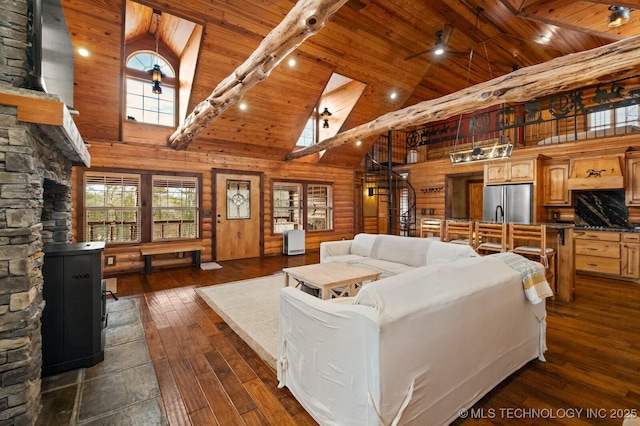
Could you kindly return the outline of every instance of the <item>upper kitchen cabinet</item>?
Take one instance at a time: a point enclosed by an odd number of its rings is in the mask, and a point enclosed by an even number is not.
[[[626,168],[625,201],[627,206],[640,206],[640,152],[629,152],[626,156]]]
[[[484,167],[484,184],[487,185],[511,183],[531,183],[535,181],[538,159],[529,157],[521,159],[512,159],[507,161],[503,161],[486,163]]]
[[[571,194],[568,186],[569,168],[569,161],[552,161],[544,164],[543,167],[543,180],[544,196],[543,200],[545,206],[571,206]]]
[[[568,183],[569,190],[591,190],[614,189],[620,189],[624,188],[624,170],[625,152],[626,148],[623,149],[602,151],[598,152],[591,152],[587,154],[580,153],[574,155],[569,153],[570,161],[570,171]]]

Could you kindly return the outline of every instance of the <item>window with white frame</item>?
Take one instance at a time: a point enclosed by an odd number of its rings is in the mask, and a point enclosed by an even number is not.
[[[306,216],[307,230],[311,231],[318,230],[330,230],[332,227],[332,214],[331,191],[331,187],[328,185],[308,184],[306,192],[307,196],[307,214]]]
[[[85,241],[102,241],[112,243],[134,243],[140,241],[140,175],[104,173],[97,174],[87,173],[84,180],[85,234]]]
[[[126,62],[126,112],[127,120],[152,124],[168,126],[175,126],[176,84],[176,75],[174,69],[162,56],[150,51],[140,51],[132,54]],[[160,93],[154,92],[151,77],[149,73],[157,64],[163,74]]]
[[[294,182],[274,182],[273,187],[273,233],[280,233],[293,229],[305,229],[309,231],[327,231],[333,229],[333,212],[332,189],[331,185],[316,183]]]
[[[152,179],[152,208],[153,224],[152,241],[184,239],[198,238],[198,215],[197,178],[189,178],[171,177],[154,175]]]
[[[302,224],[301,219],[303,215],[302,212],[301,196],[302,192],[302,185],[298,183],[275,183],[273,189],[273,233],[282,233],[287,230],[298,229],[302,229]]]
[[[593,112],[589,114],[589,130],[594,131],[605,131],[609,129],[625,127],[638,127],[640,124],[638,118],[638,105],[632,105],[601,111]]]
[[[163,175],[149,172],[137,173],[120,173],[105,171],[87,171],[83,173],[84,193],[83,200],[84,233],[83,238],[87,241],[104,241],[108,243],[139,243],[200,238],[200,178],[195,175]]]
[[[301,146],[306,147],[311,146],[316,143],[318,138],[317,136],[318,132],[316,114],[314,109],[314,114],[309,118],[305,127],[296,144],[297,146]]]

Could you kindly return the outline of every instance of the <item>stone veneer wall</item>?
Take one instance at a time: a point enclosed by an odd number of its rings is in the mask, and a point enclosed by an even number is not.
[[[71,242],[71,199],[70,195],[71,163],[40,130],[37,126],[17,122],[15,107],[0,105],[0,425],[31,425],[35,423],[40,409],[41,371],[42,358],[41,317],[44,304],[42,297],[43,278],[42,267],[44,261],[43,242]],[[33,0],[0,1],[0,85],[26,88],[32,65],[29,59],[29,10]]]
[[[44,304],[42,298],[43,277],[41,272],[44,259],[42,249],[44,241],[70,242],[72,237],[71,230],[71,203],[70,198],[71,162],[53,148],[55,144],[48,140],[37,126],[16,122],[16,108],[0,105],[0,425],[34,424],[39,411],[41,362],[42,356],[40,320]]]
[[[27,46],[29,26],[28,21],[28,10],[32,0],[18,0],[4,1],[0,1],[0,10],[2,14],[2,19],[0,19],[0,83],[16,87],[26,87],[28,83],[27,75],[30,69],[28,62]]]

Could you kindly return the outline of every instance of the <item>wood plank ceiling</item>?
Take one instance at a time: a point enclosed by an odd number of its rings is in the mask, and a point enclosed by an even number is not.
[[[640,33],[640,0],[629,0],[617,4],[632,7],[630,23],[617,28],[607,28],[610,3],[600,1],[526,0],[350,0],[333,17],[320,32],[307,40],[292,54],[297,64],[290,68],[285,60],[266,78],[241,99],[248,105],[245,111],[234,106],[217,117],[187,149],[258,158],[283,159],[292,150],[329,78],[335,72],[366,84],[363,94],[340,128],[346,130],[370,121],[384,114],[424,100],[433,99],[510,72],[514,66],[525,67],[568,54],[600,46]],[[138,37],[152,26],[153,14],[129,8],[129,23],[125,29],[126,6],[122,0],[62,0],[74,48],[85,47],[93,53],[89,58],[75,57],[75,107],[81,112],[76,121],[84,139],[122,142],[122,81],[124,41]],[[187,112],[210,94],[212,90],[253,52],[261,41],[283,18],[294,5],[294,0],[241,0],[227,1],[185,0],[178,2],[140,0],[145,6],[204,26]],[[344,145],[328,151],[317,161],[357,168],[373,140],[366,140],[359,146]],[[405,61],[407,56],[434,46],[436,31],[442,30],[446,23],[454,27],[446,49],[464,54],[447,52],[439,57],[427,53]],[[160,24],[162,42],[179,56],[186,40],[171,21],[163,19]],[[477,9],[484,8],[476,27]],[[468,71],[470,49],[474,51]],[[175,130],[167,128],[165,138]]]

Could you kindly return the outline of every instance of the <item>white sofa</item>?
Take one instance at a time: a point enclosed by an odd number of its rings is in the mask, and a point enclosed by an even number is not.
[[[417,267],[426,266],[438,263],[448,263],[471,257],[478,257],[477,253],[469,246],[441,242],[430,239],[380,234],[371,234],[361,233],[356,235],[353,240],[347,240],[324,242],[320,243],[320,263],[339,262],[344,262],[380,271],[382,278],[408,271]]]
[[[531,304],[524,295],[522,276],[497,257],[487,256],[465,259],[452,263],[421,267],[365,285],[356,297],[323,301],[292,287],[282,288],[280,303],[279,350],[277,369],[280,388],[285,386],[320,425],[444,425],[456,419],[460,409],[469,408],[492,388],[532,359],[544,360],[545,342],[545,303]]]

